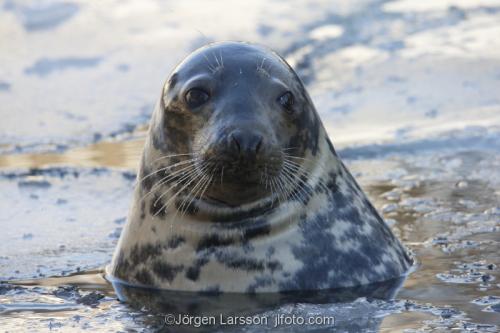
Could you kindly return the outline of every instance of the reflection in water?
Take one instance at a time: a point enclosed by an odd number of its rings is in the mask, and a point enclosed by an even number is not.
[[[46,288],[59,287],[52,294],[64,299],[65,303],[56,303],[47,299],[36,302],[11,302],[0,307],[0,316],[14,316],[22,317],[22,313],[60,313],[69,317],[73,311],[81,310],[84,305],[97,307],[104,296],[117,297],[128,304],[134,309],[142,313],[141,324],[155,330],[159,329],[175,332],[192,331],[197,328],[203,331],[233,331],[245,330],[253,327],[257,331],[274,331],[279,328],[286,332],[290,330],[313,331],[320,329],[333,329],[350,332],[367,331],[377,331],[383,317],[375,315],[381,308],[370,302],[377,300],[391,300],[404,281],[405,277],[353,288],[307,292],[245,294],[231,293],[204,293],[180,292],[134,287],[116,280],[109,283],[104,279],[103,271],[95,270],[62,277],[55,277],[35,280],[11,281],[9,285],[3,285],[4,289],[11,288],[42,287]],[[230,321],[241,317],[254,318],[253,322],[244,324],[232,325]],[[213,320],[207,325],[198,325],[193,321],[203,317]],[[176,322],[166,325],[166,316],[174,316]],[[311,320],[310,317],[317,321],[313,324],[301,324],[303,320]],[[185,321],[187,316],[193,319],[189,324]],[[361,297],[367,301],[354,302]],[[180,318],[184,318],[183,323],[179,323]],[[80,295],[87,292],[85,296]]]
[[[304,332],[327,328],[350,332],[369,331],[377,331],[382,319],[375,316],[378,308],[367,303],[350,303],[361,297],[387,300],[392,299],[405,278],[353,288],[308,292],[272,294],[245,294],[229,293],[209,294],[152,290],[130,287],[115,281],[113,285],[119,298],[138,308],[146,307],[156,315],[157,321],[156,326],[161,327],[165,325],[166,315],[176,319],[170,327],[173,332],[193,330],[193,322],[184,325],[185,321],[178,322],[182,318],[208,318],[213,320],[203,327],[204,331],[220,330],[233,332],[248,329],[253,326],[258,332],[274,330],[280,328],[285,331],[296,330]],[[306,319],[315,316],[321,315],[325,318],[329,316],[335,318],[334,322],[326,321],[316,325],[300,325],[300,319],[294,322],[290,321],[293,316]],[[235,329],[234,325],[226,325],[236,317],[255,318],[253,325],[244,325]],[[279,321],[278,317],[282,319],[280,327],[276,327]],[[358,317],[362,320],[352,320]]]
[[[35,168],[58,165],[66,165],[92,167],[97,167],[102,166],[135,169],[139,165],[140,157],[144,144],[144,130],[136,134],[136,139],[122,142],[106,141],[100,142],[89,146],[71,149],[63,153],[16,154],[10,155],[0,155],[0,168]]]

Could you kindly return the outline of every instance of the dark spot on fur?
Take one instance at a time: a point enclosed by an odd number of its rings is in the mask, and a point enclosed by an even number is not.
[[[155,180],[155,174],[151,175],[151,170],[150,170],[146,167],[145,158],[143,154],[141,165],[141,170],[139,178],[141,189],[143,194],[146,194],[153,187]]]
[[[114,266],[114,270],[112,271],[112,275],[122,279],[126,279],[128,276],[131,267],[129,262],[125,257],[123,250],[120,250],[118,256],[116,260],[117,264]]]
[[[155,262],[154,261],[152,268],[156,275],[160,277],[160,278],[168,281],[171,282],[175,279],[176,275],[184,269],[184,265],[172,265],[164,261],[160,260],[159,260]]]
[[[174,88],[177,83],[178,79],[178,73],[174,73],[170,78],[168,82],[168,88],[169,90]]]
[[[144,268],[136,272],[135,277],[136,280],[140,283],[144,285],[153,285],[154,283],[153,277],[151,275],[149,271]]]
[[[146,209],[145,204],[146,206],[145,200],[142,200],[141,204],[141,208],[139,209],[141,209],[140,218],[141,220],[145,220],[144,219],[146,215]]]
[[[271,232],[271,228],[270,224],[266,222],[268,221],[262,220],[255,222],[255,226],[250,227],[246,229],[245,230],[243,236],[243,241],[249,241],[257,237],[267,235]]]
[[[155,257],[161,255],[162,251],[162,246],[159,244],[146,244],[141,246],[135,245],[132,249],[129,254],[129,258],[133,266],[146,262],[147,260]]]
[[[166,216],[166,212],[162,198],[156,194],[155,194],[154,198],[151,200],[150,205],[150,209],[149,211],[152,216],[157,216],[162,219]]]
[[[263,271],[264,269],[264,265],[261,261],[249,258],[242,258],[238,259],[236,258],[232,258],[228,260],[225,260],[225,265],[231,268],[238,269],[240,269],[248,271]]]
[[[276,270],[280,270],[283,269],[283,266],[281,262],[277,261],[269,261],[268,263],[267,261],[266,267],[273,272]]]
[[[186,278],[191,279],[189,280],[196,281],[198,278],[200,273],[200,269],[209,262],[208,258],[199,258],[195,261],[194,265],[189,267],[186,271]]]
[[[167,144],[164,139],[163,134],[163,130],[160,126],[160,128],[155,128],[152,132],[151,136],[153,147],[157,150],[165,153],[168,152],[168,148]]]
[[[217,248],[218,247],[222,247],[227,246],[233,243],[233,239],[231,238],[221,237],[217,235],[214,234],[203,237],[198,244],[196,251],[196,252],[200,252],[204,250],[208,250]]]
[[[265,268],[264,261],[255,259],[243,257],[237,257],[235,254],[223,252],[217,252],[216,257],[219,262],[230,268],[248,271],[263,271]]]
[[[337,178],[336,174],[333,172],[329,172],[328,177],[325,183],[326,188],[330,190],[332,192],[336,192],[338,191]]]
[[[276,251],[274,247],[275,246],[269,246],[269,247],[266,252],[266,257],[268,258],[272,257],[272,256],[275,252]]]
[[[180,236],[173,236],[168,242],[167,248],[174,249],[178,247],[184,243],[186,241],[184,237]]]
[[[382,256],[387,253],[387,248],[401,248],[392,234],[388,235],[379,225],[373,225],[373,219],[366,220],[362,218],[358,207],[354,206],[341,191],[330,193],[331,201],[335,203],[334,211],[335,217],[327,215],[316,215],[311,223],[301,223],[300,226],[303,231],[304,243],[293,247],[292,252],[296,259],[303,263],[303,267],[296,272],[291,279],[281,284],[280,289],[285,290],[309,290],[340,287],[346,284],[357,284],[362,275],[370,281],[383,281],[398,276],[407,265],[403,262],[384,262],[385,272],[378,273],[373,270],[374,266],[382,263]],[[331,232],[324,232],[332,226],[334,219],[341,219],[352,223],[352,227],[346,230],[340,235],[336,235],[334,224]],[[358,249],[354,249],[347,253],[334,249],[343,241],[354,241],[359,245]],[[369,222],[372,226],[372,233],[366,234],[363,230],[363,225]],[[312,224],[316,228],[307,228]]]
[[[174,145],[176,145],[182,143],[187,143],[189,139],[189,138],[186,132],[182,128],[172,127],[168,127],[166,135],[168,135],[168,141]]]
[[[261,276],[255,278],[255,282],[248,286],[247,291],[247,293],[251,293],[251,294],[255,293],[257,288],[262,287],[269,286],[267,285],[272,285],[274,281],[273,280],[271,277],[267,276]]]

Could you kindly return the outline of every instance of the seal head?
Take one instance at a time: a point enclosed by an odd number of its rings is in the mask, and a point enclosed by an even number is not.
[[[411,264],[411,260],[338,157],[322,125],[314,106],[301,81],[284,59],[266,47],[238,42],[222,42],[208,45],[192,53],[174,70],[164,87],[150,124],[149,134],[145,145],[132,207],[109,270],[110,276],[131,284],[186,291],[275,292],[281,291],[330,289],[368,284],[402,276]]]
[[[165,87],[160,106],[161,112],[156,113],[157,118],[153,124],[153,147],[166,156],[179,155],[172,161],[183,160],[185,167],[192,164],[196,172],[194,177],[186,177],[194,181],[185,188],[196,198],[185,209],[194,208],[201,199],[205,204],[236,211],[240,205],[245,205],[245,209],[278,200],[279,185],[289,190],[285,184],[278,184],[278,175],[287,165],[292,169],[308,148],[315,152],[318,144],[319,124],[309,99],[299,79],[282,59],[265,48],[239,43],[223,43],[196,51],[178,66]],[[179,183],[179,178],[174,178],[174,182]]]

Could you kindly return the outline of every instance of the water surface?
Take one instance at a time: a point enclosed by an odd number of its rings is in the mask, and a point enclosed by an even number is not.
[[[24,281],[18,285],[0,284],[0,329],[7,331],[149,331],[172,328],[163,325],[164,313],[153,313],[146,307],[134,307],[119,302],[115,292],[102,276],[102,269],[109,261],[125,221],[148,120],[162,84],[174,65],[193,49],[209,41],[228,39],[255,41],[269,45],[284,55],[304,80],[336,148],[360,184],[396,234],[415,255],[416,265],[393,300],[345,299],[340,303],[290,301],[265,307],[255,307],[251,310],[263,316],[324,314],[335,316],[338,325],[319,327],[282,327],[282,331],[324,330],[381,332],[450,331],[497,331],[500,321],[499,261],[500,245],[500,39],[500,2],[491,0],[393,1],[257,1],[246,4],[229,1],[113,1],[94,3],[79,1],[45,1],[30,3],[9,0],[0,2],[0,189],[0,280]],[[228,331],[264,331],[260,325],[243,325]],[[192,326],[173,329],[190,331]],[[223,332],[227,327],[209,328]]]

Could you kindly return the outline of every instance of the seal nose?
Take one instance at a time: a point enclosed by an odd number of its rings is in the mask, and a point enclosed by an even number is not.
[[[230,144],[230,148],[233,153],[242,156],[242,155],[249,156],[256,156],[261,149],[263,140],[263,136],[259,134],[251,132],[236,130],[232,132],[229,136]]]

